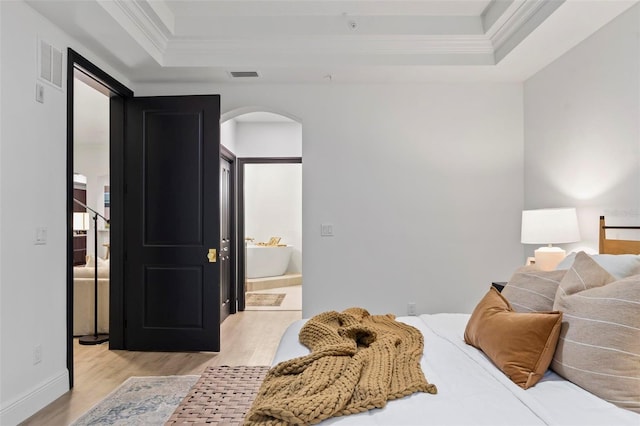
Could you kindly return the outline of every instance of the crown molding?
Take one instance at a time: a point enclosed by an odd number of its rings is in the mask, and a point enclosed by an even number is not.
[[[259,59],[261,65],[275,66],[300,65],[301,61],[307,65],[324,64],[388,64],[390,60],[397,65],[421,65],[428,64],[439,65],[462,64],[493,64],[493,48],[490,41],[484,35],[472,36],[453,36],[372,36],[296,37],[270,37],[257,40],[253,39],[208,40],[176,39],[169,41],[166,51],[164,62],[164,66],[210,66],[249,65],[244,58]]]
[[[160,66],[186,67],[191,66],[220,66],[239,65],[258,60],[266,66],[289,65],[296,63],[313,64],[330,63],[346,65],[388,63],[403,65],[492,65],[497,63],[503,58],[566,0],[495,0],[491,2],[481,17],[485,33],[477,34],[365,35],[297,36],[286,35],[219,38],[182,38],[175,34],[175,16],[164,0],[96,0]]]
[[[164,2],[160,0],[156,6],[147,0],[128,1],[124,0],[96,0],[98,4],[110,14],[114,20],[120,24],[129,34],[137,42],[161,65],[163,65],[164,57],[169,40],[174,36],[174,28],[173,15]]]
[[[516,0],[510,2],[505,9],[504,3],[494,1],[489,5],[485,14],[486,17],[494,15],[493,19],[485,34],[491,42],[493,46],[496,64],[501,61],[504,57],[533,31],[559,7],[566,1],[564,0]],[[501,12],[495,13],[491,13],[499,7]]]

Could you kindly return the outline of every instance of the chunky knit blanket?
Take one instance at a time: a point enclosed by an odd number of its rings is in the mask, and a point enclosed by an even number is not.
[[[385,406],[387,401],[403,397],[419,391],[435,394],[437,388],[426,380],[420,366],[424,343],[422,334],[414,327],[396,321],[393,315],[370,315],[365,309],[351,308],[340,313],[333,311],[322,313],[308,320],[300,331],[299,340],[311,350],[311,354],[283,362],[270,369],[250,410],[245,419],[247,425],[315,424],[330,417],[351,414]]]

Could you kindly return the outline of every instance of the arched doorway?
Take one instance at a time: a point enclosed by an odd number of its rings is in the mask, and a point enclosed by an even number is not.
[[[299,120],[290,115],[254,107],[237,109],[221,116],[221,145],[237,157],[236,179],[238,245],[237,256],[237,292],[238,310],[301,310],[302,288],[302,126]]]

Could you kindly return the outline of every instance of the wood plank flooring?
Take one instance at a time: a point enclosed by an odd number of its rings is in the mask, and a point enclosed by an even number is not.
[[[203,352],[180,353],[172,352],[136,352],[109,350],[107,344],[92,346],[79,345],[76,338],[74,345],[75,373],[75,387],[21,424],[25,425],[67,426],[116,388],[130,376],[153,376],[201,374],[206,367],[220,365],[270,365],[281,336],[288,325],[301,317],[301,311],[246,311],[229,316],[221,326],[221,353]]]

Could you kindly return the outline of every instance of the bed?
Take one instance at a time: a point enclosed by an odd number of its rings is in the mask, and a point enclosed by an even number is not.
[[[321,424],[350,425],[599,425],[640,425],[640,350],[640,328],[627,327],[633,330],[623,339],[616,335],[620,330],[602,332],[588,324],[587,330],[595,331],[596,338],[623,340],[633,347],[621,365],[625,372],[622,385],[618,382],[610,386],[598,380],[609,380],[610,371],[595,373],[596,394],[603,388],[607,398],[622,401],[616,405],[584,389],[595,384],[582,382],[586,373],[572,364],[571,356],[610,367],[611,362],[593,359],[576,350],[592,350],[599,345],[585,343],[575,344],[582,325],[575,323],[575,309],[581,309],[584,300],[620,299],[620,297],[599,297],[603,291],[630,291],[637,297],[640,280],[640,240],[608,240],[603,216],[600,221],[600,247],[604,256],[577,253],[568,269],[542,272],[529,267],[516,271],[503,291],[522,304],[516,312],[508,312],[509,319],[497,318],[500,324],[508,323],[514,314],[521,318],[552,314],[561,316],[550,334],[557,333],[559,337],[550,350],[550,369],[544,368],[534,384],[517,384],[504,373],[511,367],[500,360],[500,351],[492,352],[490,347],[478,348],[466,343],[465,338],[475,344],[472,327],[478,319],[480,307],[487,298],[502,304],[506,296],[491,288],[472,314],[446,313],[401,317],[395,319],[418,330],[424,339],[424,353],[418,360],[427,382],[437,384],[437,394],[418,392],[389,402],[382,408],[324,419]],[[299,342],[299,334],[309,319],[304,319],[293,323],[284,334],[273,361],[274,367],[309,354],[310,350]],[[549,303],[548,298],[520,300],[517,291],[531,295],[531,285],[557,280],[553,293],[563,294],[552,301],[557,312],[539,312],[536,308]],[[597,279],[602,281],[576,289],[573,274],[580,275],[587,266],[592,271],[598,270]],[[636,299],[622,308],[605,309],[607,315],[612,311],[632,318],[637,323],[640,316],[640,300]],[[484,332],[489,341],[497,334],[490,330]],[[615,229],[640,229],[640,227],[615,227]],[[614,274],[606,273],[607,268],[614,269]],[[637,256],[619,255],[632,252]],[[534,288],[538,296],[544,292]],[[619,397],[621,392],[625,394],[624,401]],[[603,324],[610,321],[593,320]],[[612,398],[606,392],[614,392]]]

